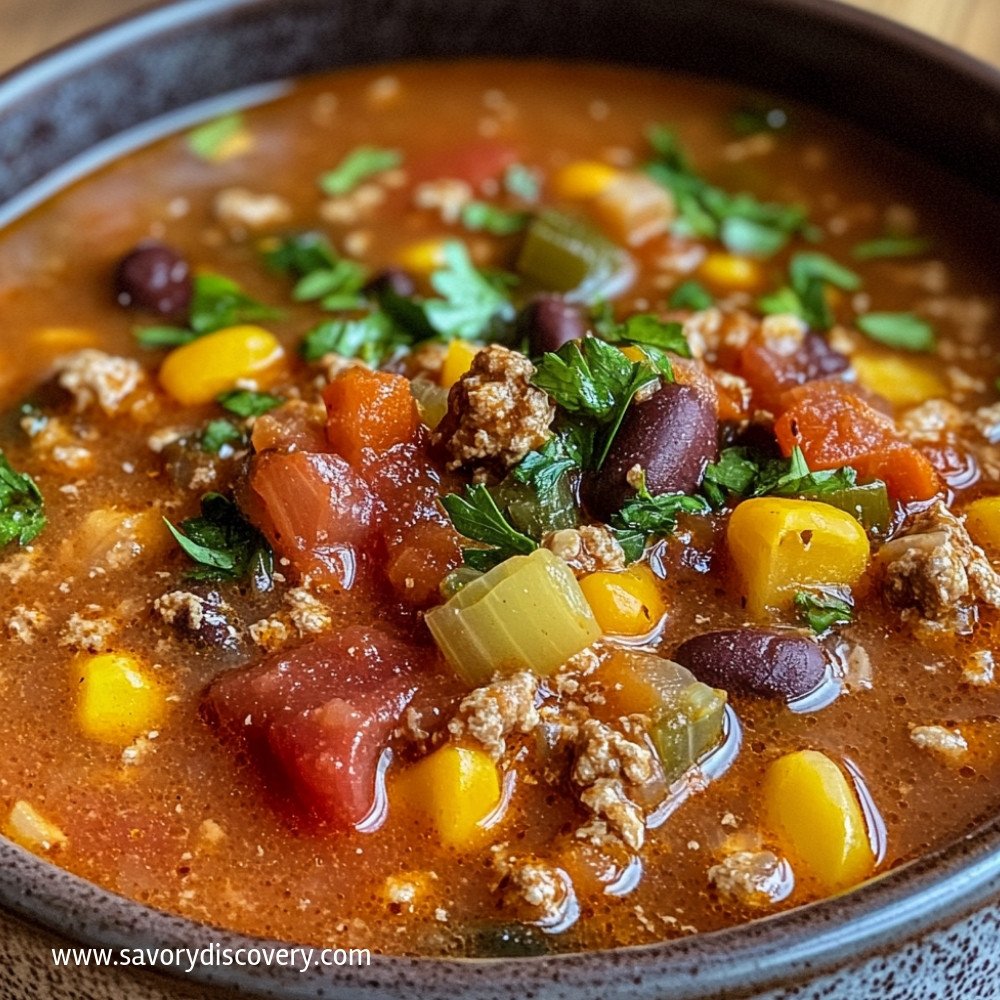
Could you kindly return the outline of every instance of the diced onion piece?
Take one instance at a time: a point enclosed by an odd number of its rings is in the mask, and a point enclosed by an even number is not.
[[[46,819],[29,803],[21,799],[14,804],[3,830],[15,842],[32,851],[42,850],[47,851],[66,845],[67,838],[60,828]]]
[[[611,298],[625,290],[632,281],[635,271],[634,264],[627,253],[584,222],[549,210],[536,217],[528,228],[516,266],[518,273],[530,283],[541,289],[563,293],[568,300],[588,302],[600,297]]]
[[[612,236],[631,247],[640,246],[650,239],[667,231],[675,215],[673,196],[662,186],[643,174],[625,174],[603,190],[594,202],[594,209],[600,220]]]
[[[410,380],[410,390],[417,404],[421,420],[431,429],[435,429],[448,411],[448,390],[422,377],[418,377]]]
[[[568,564],[544,548],[525,556],[513,556],[463,588],[444,605],[429,612],[425,618],[433,637],[456,674],[473,687],[487,683],[497,671],[507,674],[528,669],[544,677],[600,637],[600,628]]]

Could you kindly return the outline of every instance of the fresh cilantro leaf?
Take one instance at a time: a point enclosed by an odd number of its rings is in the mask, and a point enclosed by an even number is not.
[[[45,527],[46,521],[43,496],[33,478],[29,474],[16,472],[0,450],[0,549],[15,541],[22,546],[30,544]]]
[[[484,337],[496,320],[511,320],[514,315],[514,308],[507,294],[473,266],[465,246],[460,241],[449,241],[444,248],[445,266],[431,275],[431,285],[443,298],[430,300],[424,303],[424,310],[429,322],[440,335],[447,338],[474,339]]]
[[[655,157],[645,168],[648,175],[671,191],[677,208],[677,218],[673,230],[681,235],[720,239],[731,251],[768,256],[782,248],[793,235],[813,235],[804,210],[800,207],[761,202],[748,193],[732,194],[707,182],[693,171],[675,133],[662,125],[655,125],[646,133]]]
[[[411,297],[399,294],[386,283],[378,287],[375,294],[379,308],[396,327],[401,337],[407,338],[413,343],[437,337],[437,332],[430,322],[421,302]]]
[[[852,250],[852,254],[855,259],[862,261],[889,258],[916,257],[921,256],[928,252],[931,246],[931,242],[928,238],[887,235],[857,244]]]
[[[234,502],[218,493],[207,493],[201,499],[201,516],[187,519],[175,527],[169,520],[164,519],[168,528],[182,549],[198,566],[187,574],[190,579],[205,580],[238,581],[249,578],[258,591],[270,589],[273,572],[273,556],[265,539],[243,516]]]
[[[463,556],[466,564],[483,571],[511,556],[519,554],[529,554],[537,548],[535,541],[515,528],[507,521],[487,488],[482,483],[466,487],[465,496],[457,494],[446,494],[439,499],[458,532],[467,538],[484,543],[489,549],[463,549]]]
[[[811,471],[800,448],[795,445],[789,458],[768,460],[761,468],[753,490],[752,496],[770,495],[792,497],[807,493],[813,496],[838,492],[856,485],[857,473],[853,468],[846,466],[838,469]]]
[[[684,281],[674,289],[668,301],[670,308],[675,309],[690,309],[696,311],[708,309],[713,305],[714,300],[712,296],[702,284],[695,280]]]
[[[680,493],[666,493],[654,496],[649,493],[643,475],[636,493],[636,497],[611,518],[611,526],[629,562],[637,561],[642,555],[650,539],[671,534],[676,528],[679,513],[707,513],[711,508],[704,498]]]
[[[936,341],[934,329],[929,323],[911,313],[872,312],[857,317],[856,326],[873,340],[891,347],[916,352],[925,352],[933,349]]]
[[[192,130],[187,137],[187,147],[193,154],[201,159],[212,162],[224,157],[227,149],[244,130],[244,119],[241,113],[232,113],[208,122]]]
[[[216,419],[208,422],[203,429],[199,438],[199,444],[202,450],[216,454],[220,453],[226,445],[232,448],[241,447],[245,442],[244,432],[232,422],[226,419]]]
[[[337,262],[338,256],[326,236],[316,232],[305,232],[286,237],[277,241],[268,241],[263,247],[263,255],[266,265],[272,270],[298,278],[314,272],[333,268]]]
[[[189,324],[195,334],[202,335],[232,326],[274,318],[278,315],[277,311],[247,296],[236,282],[219,274],[204,272],[195,276]]]
[[[530,213],[508,210],[484,201],[469,201],[463,207],[461,213],[462,224],[471,231],[484,231],[499,236],[509,235],[523,230],[530,219]]]
[[[531,170],[522,164],[515,163],[507,167],[503,177],[504,190],[509,194],[519,198],[528,203],[536,203],[539,196],[539,183],[537,175]]]
[[[327,196],[336,197],[348,194],[368,178],[400,166],[402,162],[400,151],[367,146],[362,146],[355,149],[346,156],[337,167],[320,175],[319,186]]]
[[[833,323],[833,317],[826,296],[826,287],[830,285],[851,293],[860,287],[861,279],[857,274],[822,253],[806,251],[794,254],[789,265],[789,286],[760,298],[758,305],[763,313],[772,314],[789,312],[799,316],[813,330],[827,330]]]
[[[287,237],[275,246],[264,249],[264,258],[269,267],[298,279],[292,293],[293,300],[303,302],[321,300],[323,308],[333,310],[359,308],[362,304],[360,293],[367,276],[365,268],[356,262],[339,257],[324,235],[310,232]]]
[[[632,315],[603,338],[613,342],[622,342],[671,352],[685,358],[691,358],[690,349],[681,323],[672,321],[666,322],[651,314],[640,313]]]
[[[752,104],[738,109],[730,115],[729,122],[730,126],[737,135],[748,136],[764,133],[781,131],[788,127],[788,114],[782,109],[769,104]]]
[[[804,620],[815,633],[819,634],[825,632],[834,625],[851,623],[853,616],[853,607],[851,603],[841,598],[822,592],[798,591],[793,598],[794,606],[800,618]]]
[[[134,335],[140,346],[151,349],[155,349],[181,346],[197,339],[198,335],[190,329],[170,326],[155,326],[135,329]]]
[[[718,462],[710,464],[705,469],[702,490],[714,508],[722,508],[730,496],[742,498],[749,495],[760,471],[758,463],[754,460],[749,449],[741,447],[729,447],[722,450]]]
[[[556,434],[540,450],[529,452],[511,472],[512,477],[517,481],[532,486],[539,495],[554,492],[564,474],[579,466],[579,454],[574,452],[573,446],[562,435]]]
[[[281,398],[265,392],[237,389],[219,395],[216,400],[224,409],[241,417],[247,418],[260,416],[279,406],[284,402]]]
[[[326,354],[333,353],[350,358],[358,358],[370,364],[379,364],[396,348],[406,344],[407,340],[388,316],[382,312],[377,311],[356,319],[323,321],[306,334],[300,346],[300,352],[305,361],[317,361]]]

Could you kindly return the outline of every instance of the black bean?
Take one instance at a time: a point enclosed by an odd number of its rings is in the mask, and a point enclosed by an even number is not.
[[[588,318],[586,312],[581,306],[566,301],[562,296],[555,294],[544,294],[536,297],[523,308],[518,316],[517,327],[519,335],[527,339],[529,344],[529,354],[536,358],[547,352],[555,352],[567,342],[582,338],[588,331]]]
[[[375,274],[363,288],[364,294],[372,298],[378,298],[384,291],[390,291],[398,296],[405,297],[413,296],[416,291],[416,285],[409,273],[400,268],[387,268]]]
[[[194,594],[188,604],[171,613],[161,613],[164,619],[180,637],[189,640],[199,647],[236,652],[243,648],[244,642],[241,624],[235,612],[216,590]]]
[[[765,629],[742,628],[722,630],[703,634],[686,641],[675,650],[673,659],[690,670],[700,681],[737,693],[783,697],[789,700],[808,694],[822,683],[826,674],[827,658],[822,648],[812,640],[792,633]]]
[[[647,400],[630,407],[615,438],[602,468],[586,474],[582,484],[583,500],[592,516],[607,520],[635,495],[635,490],[628,480],[629,472],[637,465],[645,472],[647,489],[654,494],[673,492],[691,493],[700,485],[706,465],[716,457],[718,426],[714,401],[691,385],[668,383]]]
[[[189,265],[179,253],[164,244],[147,242],[137,246],[120,260],[115,271],[114,282],[117,299],[122,306],[145,309],[176,321],[186,320],[190,306],[193,285]]]

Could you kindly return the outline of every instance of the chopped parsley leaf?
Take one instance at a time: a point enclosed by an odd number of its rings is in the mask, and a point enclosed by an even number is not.
[[[514,308],[504,287],[498,287],[514,279],[505,275],[495,283],[474,267],[464,244],[459,241],[450,241],[444,245],[444,267],[434,272],[430,279],[431,285],[443,298],[427,300],[423,307],[428,321],[437,333],[446,338],[487,339],[491,328],[498,321],[507,321],[514,317]]]
[[[320,300],[323,308],[331,310],[356,309],[363,304],[360,293],[367,277],[365,269],[358,263],[338,256],[329,242],[321,233],[303,233],[286,238],[275,246],[264,251],[265,260],[271,268],[290,275],[298,279],[292,293],[294,301],[307,302]]]
[[[300,353],[306,361],[317,361],[326,354],[333,353],[350,358],[359,358],[367,364],[379,365],[398,347],[407,345],[409,340],[383,311],[373,311],[367,315],[354,319],[337,319],[321,322],[306,334],[300,346]]]
[[[279,397],[268,393],[257,391],[236,389],[219,395],[216,400],[224,409],[241,417],[247,418],[260,416],[281,405],[284,401]]]
[[[872,312],[857,317],[856,326],[871,339],[890,347],[916,352],[925,352],[933,349],[936,341],[934,329],[929,323],[911,313]]]
[[[714,299],[708,290],[699,282],[692,279],[681,283],[672,291],[667,304],[673,309],[690,309],[696,311],[708,309],[713,305]]]
[[[680,513],[708,513],[711,508],[704,498],[680,493],[666,493],[654,496],[649,493],[643,475],[635,498],[612,517],[611,526],[628,562],[634,562],[640,559],[650,539],[671,534],[676,528],[677,518]]]
[[[469,201],[462,207],[461,220],[464,227],[472,231],[484,231],[496,236],[506,236],[523,230],[530,219],[530,213],[510,210],[482,201]]]
[[[265,539],[244,517],[234,502],[218,493],[207,493],[201,499],[201,516],[187,519],[176,527],[168,520],[164,519],[168,528],[184,552],[199,566],[187,574],[188,578],[198,580],[238,581],[249,578],[258,591],[268,591],[272,585],[273,555]]]
[[[798,316],[813,330],[826,330],[832,326],[834,319],[827,300],[826,291],[828,285],[850,292],[857,291],[862,281],[857,274],[825,255],[817,252],[801,252],[793,255],[789,265],[789,285],[758,299],[758,307],[766,314],[792,313]]]
[[[209,162],[214,162],[226,157],[228,150],[233,148],[239,136],[245,132],[243,115],[239,113],[233,113],[215,119],[193,129],[187,136],[187,147],[196,157]]]
[[[834,625],[851,623],[853,615],[853,607],[851,603],[836,596],[820,592],[798,591],[792,600],[797,613],[815,633],[820,634],[826,631]]]
[[[528,203],[536,203],[539,197],[540,187],[537,175],[532,170],[521,164],[515,163],[506,168],[503,178],[503,188],[509,194],[519,198]]]
[[[246,440],[244,432],[231,421],[226,419],[215,419],[208,422],[201,432],[198,443],[202,450],[215,454],[221,453],[226,446],[235,449],[245,444]]]
[[[365,146],[361,146],[350,152],[337,167],[321,175],[318,182],[322,192],[331,197],[338,197],[348,194],[368,178],[400,166],[402,162],[402,155],[396,150]]]
[[[855,259],[862,261],[890,258],[913,257],[923,256],[931,248],[931,242],[928,238],[887,235],[857,244],[852,250],[852,254]]]
[[[37,537],[46,525],[43,496],[33,478],[28,474],[15,471],[4,454],[0,451],[0,549],[15,541],[22,546],[27,545]]]
[[[464,497],[458,494],[447,494],[439,498],[457,531],[465,537],[485,544],[491,548],[463,548],[463,557],[466,564],[483,572],[514,555],[529,554],[537,548],[535,541],[512,526],[502,514],[489,490],[481,484],[467,486]]]

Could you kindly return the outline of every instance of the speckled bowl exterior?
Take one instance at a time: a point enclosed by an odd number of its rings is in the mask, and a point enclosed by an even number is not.
[[[1000,197],[1000,73],[906,29],[824,0],[347,0],[182,0],[112,26],[51,53],[0,80],[0,219],[11,216],[72,160],[164,114],[238,89],[328,68],[404,58],[482,55],[576,58],[687,70],[766,87],[852,119],[950,169],[994,197]],[[0,839],[0,1000],[200,1000],[238,996],[388,1000],[532,1000],[690,1000],[716,998],[760,1000],[990,1000],[1000,997],[1000,823],[999,817],[943,851],[876,879],[853,893],[733,929],[643,948],[535,959],[456,961],[375,958],[370,968],[331,970],[199,968],[193,971],[54,966],[51,949],[68,943],[118,948],[251,947],[259,942],[157,912],[95,887]]]

